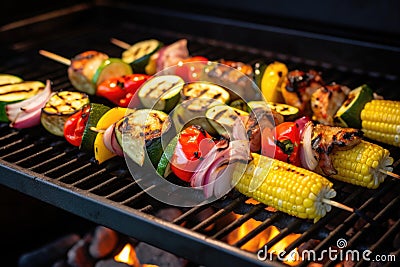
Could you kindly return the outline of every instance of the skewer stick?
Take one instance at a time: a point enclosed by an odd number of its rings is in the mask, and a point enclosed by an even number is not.
[[[337,202],[333,200],[327,199],[322,199],[322,203],[323,202],[332,206],[348,211],[353,213],[355,211],[354,208],[349,207],[341,203]]]
[[[388,175],[389,176],[394,177],[392,178],[400,179],[400,175],[394,173],[383,169],[379,169],[380,172]]]
[[[53,53],[45,50],[39,50],[39,54],[63,64],[69,66],[71,64],[71,60],[70,60],[66,58]]]
[[[91,128],[90,126],[90,130],[91,130],[98,133],[103,133],[106,131],[103,129],[97,129],[97,128],[92,126]]]
[[[131,45],[123,41],[113,38],[110,39],[111,43],[113,43],[115,45],[121,47],[119,48],[128,49],[132,46]]]

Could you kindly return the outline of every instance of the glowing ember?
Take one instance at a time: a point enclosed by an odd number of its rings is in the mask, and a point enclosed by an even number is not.
[[[124,247],[119,254],[114,257],[114,260],[120,262],[125,263],[132,266],[138,266],[138,262],[134,248],[128,242]]]
[[[280,233],[279,229],[274,226],[269,226],[241,247],[243,249],[252,252],[256,252],[266,244]],[[262,223],[253,219],[250,219],[244,223],[238,228],[236,229],[227,236],[227,242],[230,244],[234,244],[260,225]],[[277,243],[268,249],[268,252],[273,253],[281,252],[293,242],[300,237],[300,234],[289,234],[282,239]],[[297,248],[294,250],[285,257],[285,263],[289,265],[297,265],[299,262],[296,256]],[[235,214],[237,220],[242,216]]]

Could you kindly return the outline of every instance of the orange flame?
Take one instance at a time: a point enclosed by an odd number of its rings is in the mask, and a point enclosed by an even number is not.
[[[252,252],[257,252],[263,246],[271,240],[280,233],[279,229],[274,226],[269,226],[241,247],[243,249]],[[245,236],[261,224],[262,223],[253,219],[249,219],[238,228],[231,232],[227,237],[227,242],[230,244],[234,244]],[[300,234],[289,234],[282,239],[277,243],[270,248],[268,248],[268,252],[278,252],[282,251],[287,247],[293,242],[301,236]],[[296,265],[299,263],[298,259],[294,256],[297,251],[297,247],[295,250],[288,254],[285,258],[285,263],[289,265]],[[242,215],[235,214],[236,219],[240,218]]]
[[[114,259],[115,261],[125,263],[132,266],[141,266],[138,264],[138,260],[136,256],[136,253],[133,247],[128,242],[123,248],[120,253],[115,256]]]

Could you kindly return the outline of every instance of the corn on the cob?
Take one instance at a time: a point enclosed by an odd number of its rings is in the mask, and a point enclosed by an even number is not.
[[[334,152],[330,155],[334,168],[338,171],[337,174],[331,176],[332,178],[353,184],[373,189],[379,186],[386,176],[385,171],[392,171],[392,167],[389,166],[393,164],[393,158],[389,156],[389,151],[378,145],[363,140],[357,145],[350,150],[342,151],[338,151]]]
[[[253,159],[248,165],[244,173],[234,173],[232,181],[238,191],[245,195],[253,198],[276,209],[297,217],[305,219],[314,219],[314,223],[324,216],[331,210],[331,206],[323,202],[323,199],[329,199],[334,197],[336,193],[332,187],[332,183],[325,178],[313,172],[295,166],[290,164],[253,153]]]
[[[384,143],[400,147],[400,101],[380,100],[372,100],[366,104],[364,108],[361,113],[362,127],[365,137]]]

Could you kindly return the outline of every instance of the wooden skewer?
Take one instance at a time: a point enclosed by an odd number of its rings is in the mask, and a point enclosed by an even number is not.
[[[111,43],[113,43],[115,45],[121,47],[119,48],[128,49],[132,46],[131,45],[123,41],[113,38],[110,39]]]
[[[103,133],[106,131],[102,129],[97,129],[97,128],[93,126],[89,128],[91,129],[89,130],[91,130],[98,133]]]
[[[379,171],[385,174],[387,174],[387,175],[397,179],[400,179],[400,175],[397,174],[383,169],[379,169]]]
[[[327,199],[322,199],[322,203],[323,202],[332,206],[348,211],[353,213],[355,211],[354,208],[352,208],[341,203],[337,202],[333,200]]]
[[[70,60],[66,58],[53,53],[45,50],[39,50],[39,54],[63,64],[69,66],[71,64],[71,60]]]

